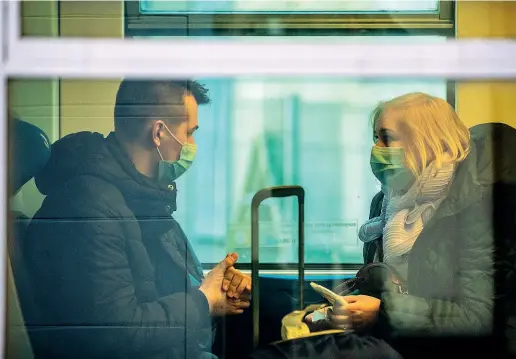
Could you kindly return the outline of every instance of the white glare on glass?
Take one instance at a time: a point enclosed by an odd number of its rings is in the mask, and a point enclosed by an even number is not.
[[[361,0],[349,1],[341,0],[337,1],[305,0],[262,0],[258,1],[240,0],[232,0],[228,1],[218,0],[192,0],[188,1],[180,0],[170,0],[166,1],[156,0],[140,0],[141,11],[148,14],[157,13],[263,13],[296,13],[300,12],[315,13],[332,13],[336,12],[351,13],[360,13],[365,12],[370,13],[393,12],[436,12],[439,8],[439,1],[435,0],[405,0],[401,1],[383,0]]]

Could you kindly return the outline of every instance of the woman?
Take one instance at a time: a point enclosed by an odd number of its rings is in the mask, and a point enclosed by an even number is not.
[[[381,261],[391,266],[405,284],[405,293],[385,292],[378,298],[365,295],[345,296],[326,314],[331,326],[371,332],[388,340],[403,337],[476,337],[490,334],[492,329],[494,284],[493,271],[493,242],[491,176],[493,168],[489,166],[491,153],[470,139],[470,132],[446,101],[423,93],[411,93],[381,104],[373,111],[373,119],[375,143],[371,153],[371,166],[373,173],[382,184],[382,193],[376,196],[372,204],[372,212],[376,207],[380,211],[360,228],[359,237],[364,243],[364,254],[366,261]]]

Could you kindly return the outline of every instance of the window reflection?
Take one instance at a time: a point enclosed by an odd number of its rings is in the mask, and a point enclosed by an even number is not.
[[[310,263],[362,263],[362,247],[357,238],[357,227],[368,218],[370,200],[378,190],[378,184],[370,170],[369,159],[372,142],[370,112],[379,101],[412,91],[422,91],[442,98],[446,96],[446,82],[442,80],[379,81],[319,78],[314,79],[242,78],[238,79],[211,79],[201,80],[210,90],[212,105],[199,108],[200,130],[195,139],[199,145],[198,156],[188,175],[178,180],[178,209],[176,216],[188,234],[202,262],[214,262],[227,251],[238,250],[242,256],[241,261],[249,261],[250,239],[250,205],[252,196],[259,190],[269,186],[299,184],[306,189],[306,260]],[[269,219],[270,223],[264,224],[262,243],[277,250],[263,250],[261,261],[271,263],[296,263],[296,207],[288,199],[268,201],[261,219]],[[291,243],[287,251],[281,251],[286,243]],[[270,232],[270,239],[266,240],[266,227]]]

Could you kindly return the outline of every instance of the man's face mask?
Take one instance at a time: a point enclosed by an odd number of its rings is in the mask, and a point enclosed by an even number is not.
[[[414,175],[409,169],[405,167],[405,154],[403,148],[399,147],[383,147],[373,146],[371,153],[371,157],[370,162],[372,171],[376,178],[385,186],[398,192],[407,191],[413,183],[415,179]]]
[[[159,163],[158,170],[158,180],[163,181],[169,184],[173,182],[183,174],[185,173],[187,169],[191,166],[195,157],[197,149],[197,145],[190,143],[183,143],[177,139],[177,138],[169,129],[165,124],[164,126],[166,130],[167,130],[174,140],[178,142],[182,146],[178,160],[165,160],[162,155],[158,147],[157,148],[158,153],[161,159]]]

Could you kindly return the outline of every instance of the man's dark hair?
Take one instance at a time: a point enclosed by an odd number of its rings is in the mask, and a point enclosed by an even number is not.
[[[184,98],[185,94],[191,94],[196,100],[199,106],[210,102],[207,89],[198,82],[190,80],[168,80],[164,81],[142,80],[128,80],[124,79],[121,83],[117,93],[114,114],[114,119],[115,131],[128,139],[135,139],[142,131],[146,125],[146,120],[152,118],[165,120],[172,126],[181,122],[184,118],[185,111],[184,104]]]

